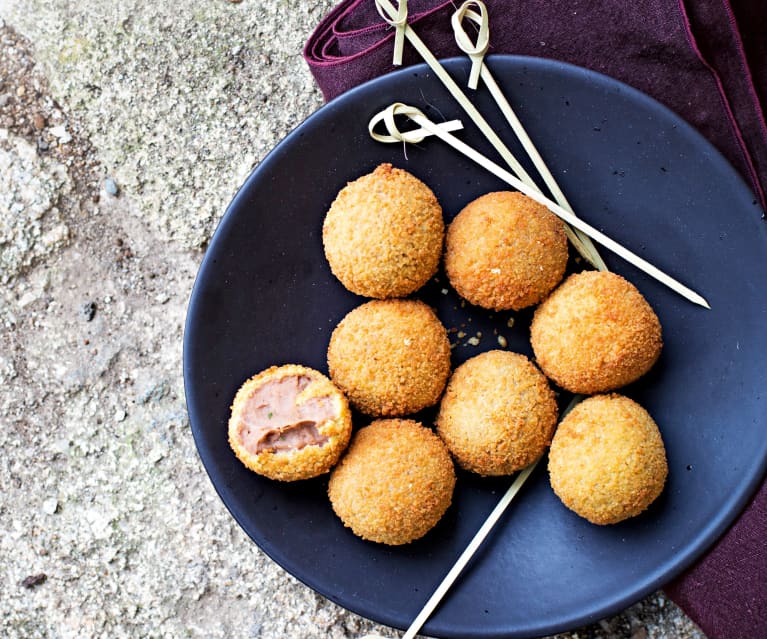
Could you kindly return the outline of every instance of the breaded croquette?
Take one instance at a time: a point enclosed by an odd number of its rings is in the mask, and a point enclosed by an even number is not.
[[[325,254],[333,273],[347,289],[359,295],[380,299],[406,296],[422,287],[437,271],[443,247],[444,225],[441,208],[432,191],[421,181],[409,173],[388,164],[381,164],[374,171],[355,180],[341,190],[327,213],[323,227],[323,239]]]
[[[237,392],[232,405],[228,428],[229,442],[236,455],[245,466],[257,473],[273,479],[288,481],[311,478],[327,472],[336,462],[348,444],[351,434],[351,414],[346,398],[329,379],[317,371],[300,365],[285,365],[267,369],[247,380]]]
[[[550,443],[556,425],[558,410],[554,395],[544,375],[523,355],[495,349],[473,357],[457,368],[450,379],[441,403],[437,421],[437,432],[447,445],[459,465],[465,469],[483,475],[506,475],[525,467],[541,456]]]
[[[550,295],[536,310],[531,326],[531,342],[537,362],[545,374],[560,386],[574,393],[592,394],[616,389],[634,381],[649,371],[660,355],[662,344],[660,321],[647,301],[633,285],[618,275],[610,272],[586,271],[571,276]]]
[[[400,416],[416,412],[437,402],[443,390],[450,371],[450,347],[446,330],[432,310],[423,301],[397,300],[374,300],[354,309],[341,321],[332,334],[328,350],[328,364],[331,378],[346,394],[351,404],[363,413],[373,416]]]
[[[576,406],[562,421],[558,427],[551,446],[548,466],[553,490],[568,508],[595,524],[612,524],[637,515],[645,510],[662,492],[668,471],[664,445],[658,427],[646,410],[629,398],[617,394],[593,396]]]
[[[454,219],[449,226],[446,237],[445,267],[449,280],[459,294],[473,304],[493,310],[517,310],[537,304],[560,282],[564,274],[568,257],[567,241],[562,222],[543,206],[521,193],[504,191],[486,194],[469,203]]]
[[[406,544],[425,535],[441,518],[451,503],[455,480],[455,474],[450,456],[442,441],[430,430],[413,420],[386,419],[375,421],[355,434],[347,452],[331,474],[328,492],[333,509],[346,526],[363,539],[391,545]]]

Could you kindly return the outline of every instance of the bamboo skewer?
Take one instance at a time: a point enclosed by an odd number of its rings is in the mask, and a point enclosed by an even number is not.
[[[483,60],[487,48],[488,34],[485,4],[478,0],[467,0],[453,16],[453,24],[458,44],[472,59],[469,87],[476,88],[478,78],[482,79],[556,201],[546,198],[490,126],[407,23],[407,2],[400,0],[398,10],[386,0],[375,0],[377,9],[383,18],[398,30],[395,36],[395,64],[401,64],[403,40],[407,38],[516,174],[512,174],[457,138],[450,131],[462,128],[457,121],[435,124],[414,107],[396,102],[370,119],[369,132],[373,138],[382,142],[418,143],[428,135],[435,135],[496,176],[532,199],[545,206],[573,229],[567,229],[570,240],[584,258],[599,270],[608,270],[591,241],[596,241],[690,301],[710,309],[706,300],[701,296],[577,217]],[[535,468],[540,459],[521,471],[406,631],[401,639],[413,639],[440,603]],[[480,26],[478,42],[473,45],[460,24],[465,16],[474,21]],[[406,116],[421,129],[400,132],[395,121],[397,115]],[[388,134],[377,133],[375,129],[383,121]],[[582,399],[575,396],[563,415]],[[367,635],[361,639],[384,639],[378,635]],[[479,7],[480,13],[471,10],[472,3]]]
[[[695,304],[711,309],[709,303],[700,295],[610,238],[600,231],[578,218],[558,204],[550,200],[509,172],[431,121],[417,108],[399,103],[394,103],[378,114],[372,119],[369,127],[374,138],[381,141],[402,140],[401,134],[396,127],[395,118],[398,115],[406,116],[422,128],[436,136],[511,186],[547,208],[565,222],[584,233],[592,239]],[[388,135],[385,140],[373,131],[378,122],[387,123]]]
[[[463,570],[529,477],[542,458],[538,458],[533,463],[522,469],[459,557],[409,627],[401,639],[413,639],[439,604]],[[560,419],[564,418],[584,397],[583,395],[575,395],[564,410]],[[367,634],[360,639],[386,639],[379,635]]]
[[[474,75],[482,79],[508,123],[524,148],[544,182],[558,204],[574,215],[573,210],[531,139],[483,59],[489,40],[489,31],[486,5],[480,0],[468,0],[452,15],[452,22],[457,44],[472,60],[472,73],[469,80],[469,88],[477,88],[476,80],[472,87]],[[589,238],[577,229],[567,236],[578,252],[598,270],[609,270]],[[467,17],[479,27],[477,43],[473,43],[463,28],[461,21]],[[472,4],[477,6],[479,13],[471,9]]]
[[[459,557],[404,634],[401,639],[413,639],[437,607],[472,557],[476,552],[537,465],[540,458],[520,472]],[[368,634],[360,639],[385,639],[377,635]]]
[[[388,0],[374,0],[380,15],[399,32],[403,33],[405,38],[411,43],[419,54],[460,105],[480,129],[504,160],[521,179],[532,182],[530,177],[504,144],[493,129],[435,57],[413,29],[405,22],[403,23],[399,21],[400,12],[406,4],[406,0],[399,0],[399,9],[395,8]],[[395,59],[394,64],[398,64]]]
[[[401,52],[396,47],[404,37],[408,40],[446,88],[480,130],[519,179],[531,188],[540,192],[534,181],[500,138],[495,131],[440,63],[412,28],[407,23],[407,0],[398,0],[397,8],[388,0],[375,0],[376,7],[382,18],[395,28],[395,55],[393,61],[395,65],[401,64]],[[571,242],[581,256],[596,268],[604,267],[604,263],[598,256],[594,258],[595,249],[588,239],[584,243],[573,230],[566,225],[565,230]]]

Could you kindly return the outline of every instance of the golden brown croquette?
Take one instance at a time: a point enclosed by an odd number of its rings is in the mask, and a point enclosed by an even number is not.
[[[347,400],[338,388],[326,377],[317,371],[303,366],[291,364],[267,369],[247,380],[237,392],[232,405],[228,428],[229,442],[236,455],[245,466],[257,473],[273,479],[288,481],[311,478],[327,472],[336,462],[348,444],[351,434],[351,415]]]
[[[523,355],[501,350],[494,350],[483,353],[468,360],[454,371],[441,402],[437,420],[437,432],[444,441],[459,465],[465,469],[483,475],[506,475],[525,467],[541,456],[550,443],[557,420],[558,410],[554,395],[544,375]]]
[[[637,515],[645,510],[661,493],[667,476],[668,470],[664,446],[658,427],[646,410],[629,398],[617,394],[593,396],[576,406],[562,421],[558,427],[550,449],[548,466],[552,488],[566,507],[595,524],[612,524]]]
[[[455,474],[450,456],[442,441],[430,430],[413,420],[386,419],[375,421],[355,434],[347,452],[331,474],[328,492],[333,509],[346,526],[363,539],[391,545],[406,544],[425,535],[440,519],[450,505],[455,483]]]
[[[416,412],[437,402],[443,390],[450,371],[450,347],[446,330],[432,310],[423,301],[397,300],[374,300],[354,309],[341,321],[332,334],[328,350],[328,364],[331,378],[346,394],[352,405],[362,412],[372,416],[400,416]]]
[[[421,181],[406,171],[394,167],[390,164],[381,164],[374,171],[355,180],[341,190],[327,213],[323,228],[323,240],[326,256],[333,273],[347,289],[359,295],[380,299],[406,296],[423,286],[437,271],[443,247],[444,225],[441,208],[432,191]]]
[[[486,194],[469,203],[454,219],[448,229],[446,239],[445,268],[450,282],[459,294],[473,304],[493,310],[517,310],[537,304],[559,283],[564,274],[568,257],[567,241],[563,223],[543,206],[521,193],[504,191]]]
[[[560,386],[574,393],[592,394],[616,389],[634,381],[649,371],[660,355],[662,344],[661,326],[658,318],[649,304],[635,287],[619,275],[608,272],[586,271],[571,276],[546,299],[536,310],[531,326],[531,341],[537,362],[545,374]]]

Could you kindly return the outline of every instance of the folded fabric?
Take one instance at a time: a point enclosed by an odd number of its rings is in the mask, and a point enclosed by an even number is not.
[[[670,107],[704,134],[742,174],[764,209],[767,205],[767,121],[767,6],[763,0],[649,0],[629,4],[620,0],[486,0],[491,27],[489,53],[510,53],[553,58],[598,71],[633,86]],[[741,639],[745,637],[767,637],[767,483],[763,486],[734,526],[700,562],[668,587],[667,592],[712,639]],[[304,56],[327,101],[360,83],[392,70],[393,29],[380,18],[372,0],[344,0],[322,21],[305,45]],[[442,0],[408,0],[409,22],[437,57],[460,56],[449,20],[458,4]],[[420,62],[411,47],[405,47],[404,65]]]
[[[553,58],[598,71],[634,86],[674,110],[707,137],[744,176],[764,209],[767,205],[767,126],[764,115],[767,102],[767,10],[763,0],[687,0],[648,0],[631,4],[616,0],[591,0],[584,2],[569,0],[487,0],[491,29],[489,53],[511,53]],[[344,0],[322,21],[305,45],[304,56],[327,101],[366,80],[396,69],[392,65],[393,29],[378,16],[373,0]],[[437,57],[460,56],[449,20],[457,5],[449,0],[410,0],[408,4],[409,22]],[[411,47],[405,47],[404,65],[421,62]]]
[[[751,503],[737,521],[711,551],[691,569],[666,587],[666,592],[701,628],[712,639],[735,639],[767,637],[767,545],[764,540],[767,529],[767,483],[764,483]]]

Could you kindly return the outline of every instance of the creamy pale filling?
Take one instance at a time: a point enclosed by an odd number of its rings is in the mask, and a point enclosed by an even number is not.
[[[313,382],[308,376],[300,375],[286,377],[268,382],[257,389],[246,402],[241,413],[238,432],[243,446],[249,453],[258,454],[265,451],[281,452],[300,449],[312,445],[323,446],[329,439],[320,433],[317,426],[328,420],[338,417],[338,411],[331,397],[315,397],[297,404],[298,396]]]

